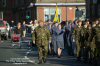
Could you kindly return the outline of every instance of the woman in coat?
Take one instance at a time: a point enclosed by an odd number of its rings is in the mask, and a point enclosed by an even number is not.
[[[64,49],[64,36],[63,38],[65,30],[63,29],[62,28],[61,24],[59,24],[58,27],[57,31],[56,29],[57,37],[57,46],[58,58],[60,58],[62,53],[62,49]]]

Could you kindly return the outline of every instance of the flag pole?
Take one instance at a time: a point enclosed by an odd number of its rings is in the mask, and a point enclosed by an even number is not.
[[[56,4],[56,9],[55,13],[54,22],[60,22],[59,18],[58,9],[57,2]]]

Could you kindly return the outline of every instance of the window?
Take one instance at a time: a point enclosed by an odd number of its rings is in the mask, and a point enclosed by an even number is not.
[[[98,5],[98,15],[100,18],[100,5]]]
[[[4,7],[6,7],[6,0],[2,0],[3,6]]]
[[[75,12],[77,12],[75,14],[75,18],[78,19],[84,20],[86,17],[86,9],[84,8],[77,8]]]
[[[0,22],[0,27],[4,26],[4,23],[1,19]]]
[[[56,9],[54,8],[46,8],[44,9],[45,17],[44,15],[45,21],[45,22],[52,21],[53,22],[55,15],[55,13]],[[60,21],[61,19],[61,9],[58,10],[59,16]]]
[[[81,3],[85,2],[85,0],[77,0],[77,2]]]
[[[20,0],[15,0],[15,5],[16,7],[20,6]]]

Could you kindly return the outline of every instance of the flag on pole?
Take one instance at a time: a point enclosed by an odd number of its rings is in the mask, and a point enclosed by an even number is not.
[[[58,6],[56,4],[56,9],[55,13],[54,22],[60,22],[58,11]]]

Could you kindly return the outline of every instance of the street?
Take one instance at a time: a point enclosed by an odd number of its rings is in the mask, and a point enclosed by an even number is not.
[[[23,65],[26,66],[89,66],[89,64],[85,64],[82,62],[77,62],[75,57],[68,56],[67,53],[63,52],[66,54],[64,55],[60,58],[57,58],[55,55],[54,57],[49,55],[49,56],[46,63],[44,64],[37,64],[38,62],[38,53],[36,48],[35,47],[32,51],[28,49],[22,48],[21,49],[16,46],[14,46],[16,47],[12,46],[13,42],[12,44],[10,40],[6,41],[3,41],[0,45],[0,66],[20,66],[18,65],[23,66]]]

